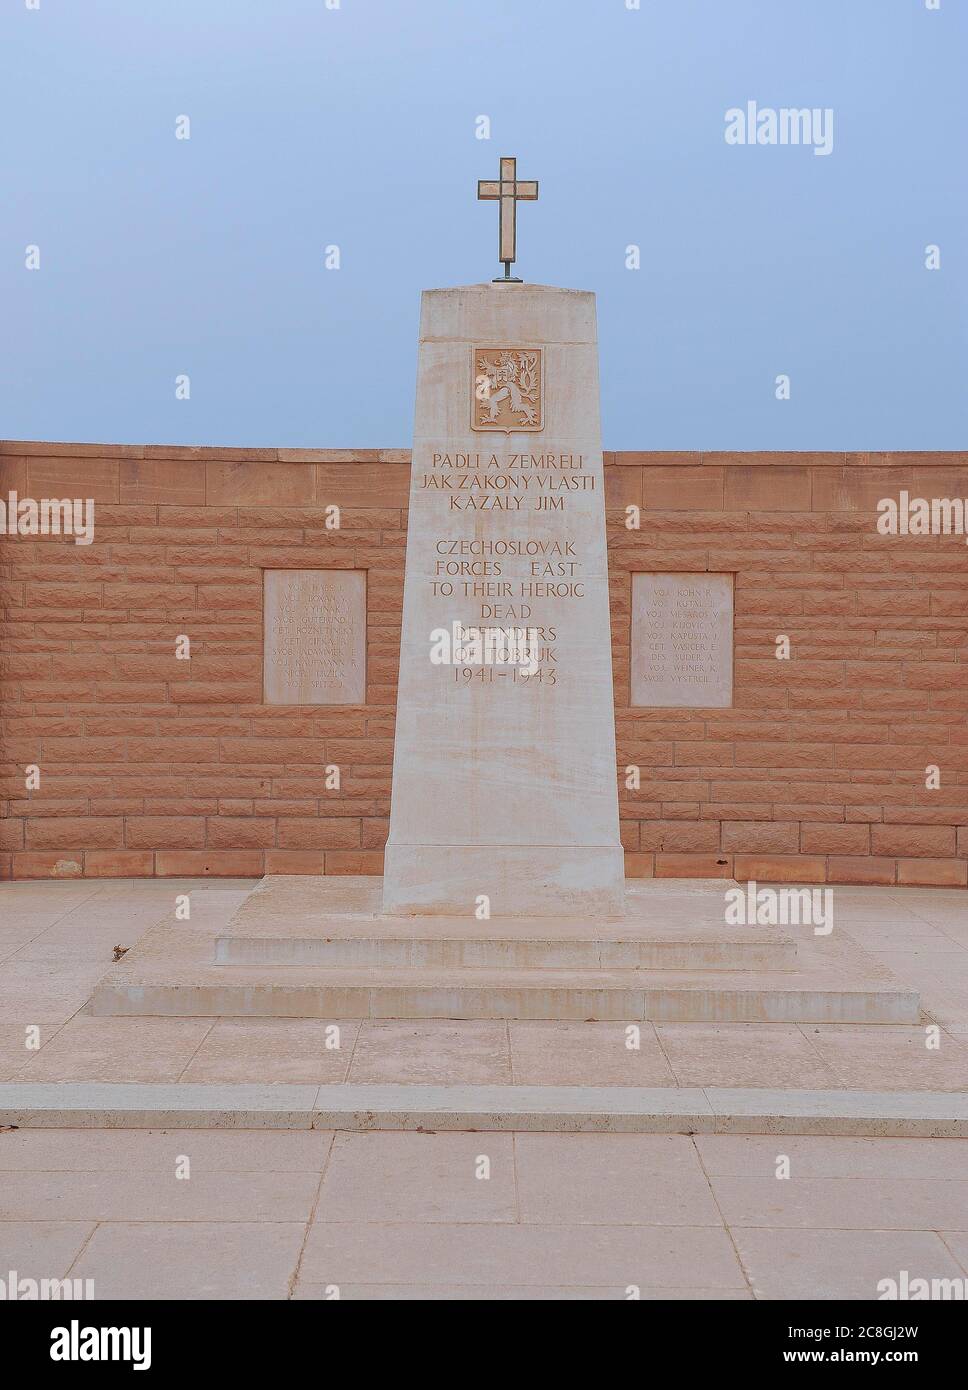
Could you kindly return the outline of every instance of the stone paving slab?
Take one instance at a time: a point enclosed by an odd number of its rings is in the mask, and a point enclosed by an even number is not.
[[[916,1177],[920,1179],[947,1178],[968,1179],[968,1144],[960,1139],[933,1139],[786,1135],[781,1153],[789,1159],[791,1176],[798,1178],[893,1178]],[[775,1176],[779,1149],[774,1135],[695,1135],[694,1143],[707,1175],[732,1177]]]
[[[21,1170],[36,1172],[146,1172],[169,1178],[182,1154],[190,1154],[193,1174],[269,1172],[282,1184],[288,1174],[309,1172],[319,1175],[326,1164],[334,1136],[331,1132],[315,1129],[122,1129],[25,1128],[0,1134],[0,1173]]]
[[[319,1184],[318,1174],[310,1172],[287,1173],[283,1182],[275,1172],[192,1172],[190,1179],[177,1179],[174,1162],[165,1176],[146,1171],[124,1172],[84,1171],[6,1171],[0,1189],[0,1228],[5,1221],[56,1220],[80,1219],[98,1222],[135,1221],[181,1221],[254,1222],[308,1221]]]
[[[877,1299],[886,1278],[968,1281],[968,1140],[736,1135],[375,1132],[43,1129],[0,1132],[0,1270],[16,1270],[19,1277],[89,1280],[88,1298],[442,1300]],[[789,1158],[788,1178],[778,1171],[779,1157]]]
[[[71,1270],[71,1277],[92,1280],[95,1299],[152,1300],[286,1300],[305,1236],[303,1221],[138,1221],[101,1223]]]
[[[879,1281],[892,1277],[897,1280],[902,1269],[922,1278],[966,1279],[966,1270],[956,1261],[940,1236],[932,1231],[820,1230],[731,1227],[739,1256],[757,1300],[827,1299],[876,1300]],[[893,1301],[886,1308],[899,1308]]]
[[[531,1226],[511,1223],[317,1223],[311,1227],[300,1270],[300,1278],[310,1284],[447,1283],[460,1286],[519,1285],[545,1288],[549,1285],[612,1285],[615,1297],[625,1297],[628,1286],[685,1286],[701,1271],[707,1287],[716,1291],[743,1290],[749,1287],[726,1229],[719,1227],[560,1224]]]

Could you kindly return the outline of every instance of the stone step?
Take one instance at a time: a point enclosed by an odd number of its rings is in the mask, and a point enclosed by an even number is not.
[[[330,1129],[358,1132],[379,1130],[507,1132],[789,1134],[941,1138],[968,1137],[968,1096],[962,1093],[704,1087],[690,1088],[661,1087],[382,1084],[64,1083],[0,1082],[0,1124],[24,1128],[95,1128]]]
[[[237,1017],[451,1019],[520,1019],[726,1023],[730,1022],[917,1023],[919,1016],[917,992],[886,987],[879,981],[846,981],[823,988],[799,986],[780,976],[742,971],[743,981],[723,976],[704,980],[700,972],[612,971],[597,974],[530,971],[412,970],[404,980],[398,971],[379,969],[276,968],[261,978],[253,968],[212,968],[215,973],[155,980],[101,981],[94,994],[91,1012],[101,1015]]]
[[[797,960],[794,939],[740,928],[728,939],[691,928],[644,927],[642,936],[627,928],[593,935],[590,923],[581,935],[553,936],[536,934],[534,925],[523,923],[513,936],[499,926],[489,935],[461,929],[465,924],[445,919],[439,930],[410,927],[407,936],[390,934],[380,924],[322,921],[319,935],[262,936],[220,935],[215,942],[215,964],[226,966],[365,968],[380,967],[447,969],[454,968],[573,970],[621,969],[682,970],[793,969]]]
[[[866,962],[836,957],[796,971],[697,971],[524,969],[277,966],[219,966],[212,963],[212,937],[178,922],[159,925],[98,983],[91,1001],[91,1013],[102,1015],[237,1017],[528,1019],[683,1022],[781,1022],[914,1023],[919,1019],[918,996]]]
[[[380,880],[271,877],[262,880],[226,925],[193,912],[193,920],[161,922],[99,982],[89,1007],[95,1014],[216,1017],[599,1020],[605,1021],[914,1023],[919,1020],[919,999],[842,934],[819,938],[802,928],[798,942],[787,928],[727,926],[723,917],[723,883],[630,886],[627,892],[624,921],[542,920],[480,922],[468,917],[391,917],[380,913]]]
[[[379,880],[322,880],[280,875],[265,878],[216,939],[214,960],[219,965],[424,968],[617,969],[683,970],[792,969],[796,963],[796,942],[785,928],[765,925],[727,925],[724,920],[722,890],[705,888],[675,895],[627,893],[625,920],[524,918],[478,921],[474,916],[390,917],[380,912]]]

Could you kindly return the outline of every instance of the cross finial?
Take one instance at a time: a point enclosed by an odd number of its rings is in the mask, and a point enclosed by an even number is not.
[[[500,180],[478,180],[478,200],[499,200],[499,259],[504,263],[505,271],[504,277],[497,277],[496,282],[521,283],[520,279],[510,275],[510,268],[516,257],[516,200],[538,200],[538,181],[525,181],[516,179],[516,157],[501,157],[500,162]]]

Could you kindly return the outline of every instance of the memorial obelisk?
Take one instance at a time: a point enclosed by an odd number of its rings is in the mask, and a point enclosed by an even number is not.
[[[501,279],[485,284],[423,292],[389,839],[385,858],[384,907],[388,913],[514,916],[619,916],[624,906],[624,867],[619,832],[595,305],[593,293],[523,283],[514,277],[516,202],[537,197],[537,183],[517,179],[514,159],[501,159],[501,179],[479,183],[479,197],[499,202]]]

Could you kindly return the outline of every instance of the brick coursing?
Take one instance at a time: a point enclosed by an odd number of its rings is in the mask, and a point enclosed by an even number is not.
[[[70,538],[0,539],[0,875],[6,878],[288,873],[379,873],[387,833],[410,451],[227,449],[0,443],[0,495],[95,497],[95,543],[81,548]],[[968,496],[968,454],[792,454],[606,453],[606,486],[622,839],[629,876],[731,876],[770,880],[966,886],[968,874],[968,550],[962,536],[886,537],[876,534],[874,506],[881,496]],[[722,710],[649,710],[629,707],[630,575],[636,571],[681,569],[735,573],[735,706]],[[262,703],[262,569],[318,567],[367,570],[368,696],[365,707],[287,708]],[[191,636],[192,662],[174,660],[175,637]],[[342,508],[341,530],[325,529],[325,507]],[[775,660],[775,638],[789,636],[793,659]],[[325,766],[341,767],[340,791],[325,788]],[[627,530],[625,507],[642,507],[641,530]],[[41,768],[40,789],[25,791],[26,765]],[[941,768],[940,790],[925,789],[925,766]],[[628,764],[640,767],[641,787],[625,790]]]

